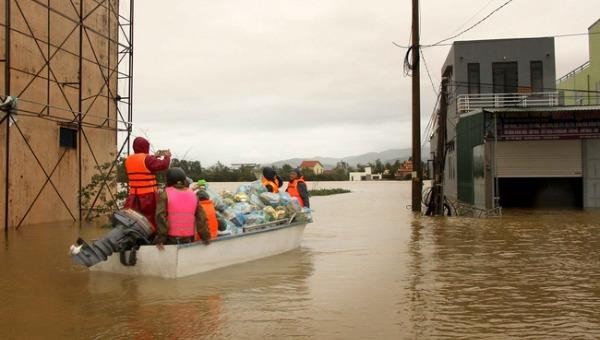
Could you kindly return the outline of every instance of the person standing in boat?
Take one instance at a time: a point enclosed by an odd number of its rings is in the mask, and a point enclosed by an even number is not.
[[[208,228],[207,217],[203,210],[199,205],[198,199],[196,195],[186,184],[186,176],[184,171],[180,168],[175,167],[167,170],[166,177],[166,187],[164,191],[159,194],[156,210],[157,234],[154,242],[160,250],[163,244],[181,244],[193,242],[195,234],[198,233],[205,244],[209,244],[211,236]]]
[[[289,177],[289,182],[286,191],[292,197],[296,198],[302,207],[310,208],[309,197],[307,187],[303,177],[299,168],[296,168],[290,172]]]
[[[133,142],[133,146],[134,154],[131,154],[125,161],[125,166],[128,178],[129,188],[129,195],[124,204],[124,208],[128,208],[138,211],[146,217],[152,225],[155,230],[156,228],[155,214],[156,210],[157,191],[156,173],[168,169],[170,162],[171,154],[169,150],[152,155],[149,154],[150,144],[144,137],[136,137]]]
[[[279,193],[279,188],[283,185],[283,180],[278,176],[273,168],[269,167],[265,167],[262,172],[263,174],[261,181],[262,185],[266,188],[268,192],[275,193]]]

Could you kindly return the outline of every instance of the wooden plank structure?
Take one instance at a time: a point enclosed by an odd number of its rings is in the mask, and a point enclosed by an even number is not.
[[[8,96],[18,97],[16,109],[0,112],[0,223],[4,229],[43,222],[80,220],[84,214],[78,192],[97,171],[96,166],[108,162],[115,166],[120,154],[129,151],[132,118],[133,58],[133,0],[0,0],[0,94],[2,101]],[[104,185],[102,190],[111,198],[115,193],[115,188]]]

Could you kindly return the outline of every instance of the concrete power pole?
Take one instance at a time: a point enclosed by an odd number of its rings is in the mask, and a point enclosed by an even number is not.
[[[413,166],[412,181],[412,212],[421,212],[422,190],[422,174],[421,151],[420,116],[420,74],[419,65],[420,57],[419,34],[419,4],[418,0],[412,0],[412,162]]]

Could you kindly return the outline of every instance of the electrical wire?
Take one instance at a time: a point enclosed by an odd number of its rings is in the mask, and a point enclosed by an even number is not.
[[[493,89],[494,83],[486,83],[482,82],[470,83],[467,81],[450,81],[449,84],[450,85],[457,88],[465,87],[468,88],[469,84],[474,85],[478,85],[482,88],[488,88]],[[600,94],[600,91],[596,90],[587,90],[571,89],[551,87],[540,87],[541,92],[564,91],[568,92],[591,93],[595,93]],[[516,86],[511,86],[515,89],[522,87],[522,85],[518,85]],[[482,92],[485,93],[487,92]]]
[[[414,70],[414,66],[410,61],[412,55],[411,55],[414,46],[410,46],[405,54],[403,65],[403,71],[405,76],[409,76],[412,77],[412,71]]]
[[[424,45],[424,47],[431,47],[436,46],[442,43],[455,38],[471,30],[489,18],[494,14],[512,2],[514,0],[508,0],[500,6],[498,7],[481,19],[474,24],[470,26],[464,30],[447,38],[441,40],[433,44],[429,45]]]
[[[421,52],[420,55],[423,61],[426,71],[434,92],[436,95],[440,95],[439,94],[436,88],[435,83],[433,79],[429,70],[428,65],[423,52],[421,48]]]
[[[550,38],[563,38],[567,37],[586,36],[600,34],[600,32],[587,32],[583,33],[579,33],[561,34],[549,35],[543,37]],[[429,45],[422,45],[423,48],[436,47],[451,46],[454,44],[452,43],[443,43],[445,44]],[[525,39],[529,37],[523,37],[521,38],[513,38],[516,39]],[[480,39],[474,39],[477,40],[482,40]]]
[[[438,109],[439,105],[441,102],[441,93],[438,93],[437,99],[429,119],[429,121],[426,127],[422,136],[423,140],[421,142],[421,149],[423,149],[425,145],[429,140],[429,139],[433,133],[437,125],[437,121]]]
[[[453,31],[449,34],[453,34],[457,32],[464,27],[472,20],[478,15],[486,9],[492,2],[496,1],[498,0],[491,0],[488,2],[474,14],[462,24],[459,26]]]
[[[583,36],[588,36],[600,34],[600,32],[583,32],[581,33],[574,33],[558,34],[548,35],[542,36],[548,38],[563,38]],[[440,47],[452,46],[454,43],[443,43],[434,45],[433,44],[427,45],[421,45],[421,48]],[[398,48],[407,49],[411,47],[409,46],[400,45],[394,42],[391,43]],[[513,39],[525,39],[531,37],[517,37]],[[484,39],[473,39],[476,40],[486,40]]]

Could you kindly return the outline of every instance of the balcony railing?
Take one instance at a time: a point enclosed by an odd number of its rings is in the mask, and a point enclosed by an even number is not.
[[[466,113],[477,109],[486,108],[519,107],[542,107],[557,106],[559,103],[559,96],[557,91],[551,92],[517,93],[495,93],[473,94],[466,94],[457,96],[457,107],[458,113]]]
[[[566,74],[557,80],[557,84],[558,84],[567,79],[574,76],[584,70],[591,66],[590,61],[588,61],[586,62],[575,69]]]

